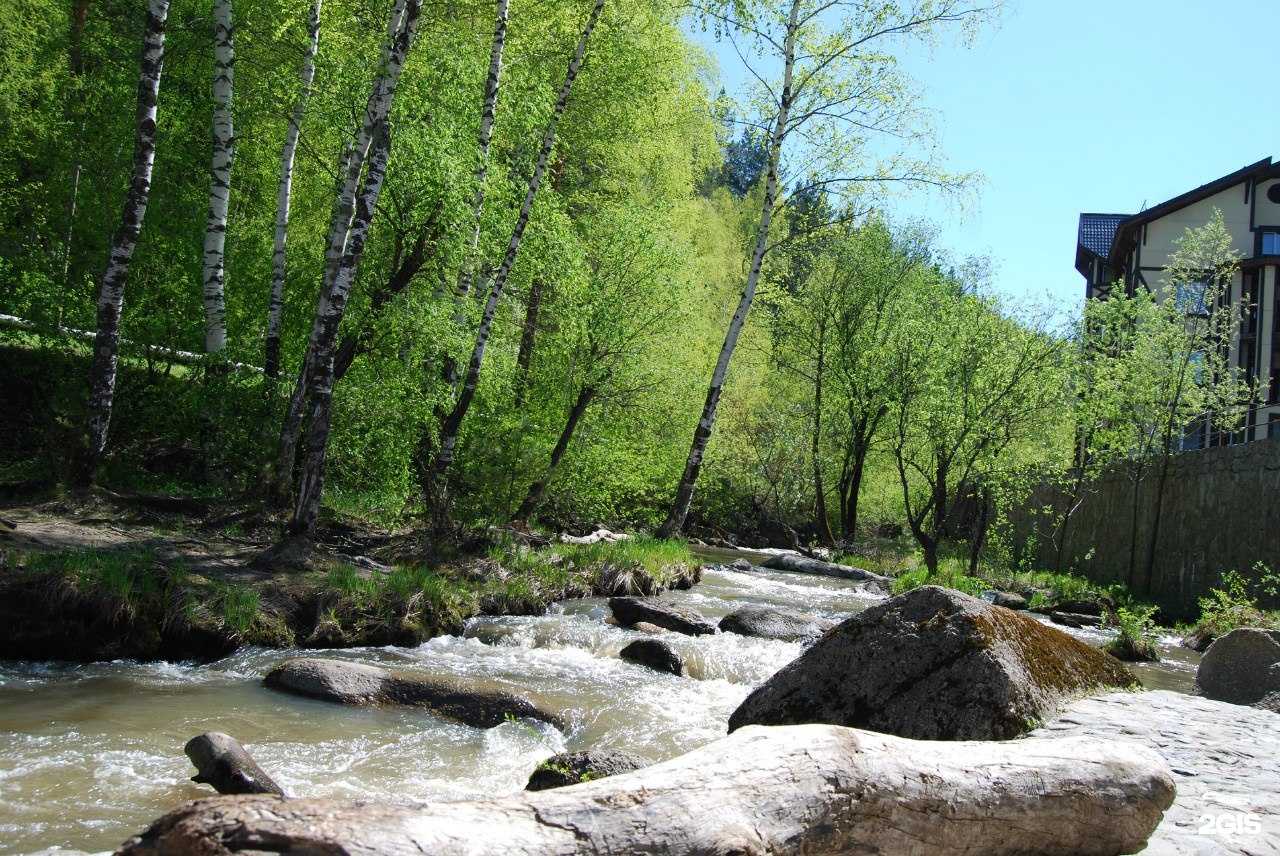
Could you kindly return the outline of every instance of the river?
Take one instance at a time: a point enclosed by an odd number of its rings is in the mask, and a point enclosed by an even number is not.
[[[617,653],[638,635],[610,624],[606,601],[594,598],[557,603],[544,616],[472,619],[463,637],[440,637],[414,649],[369,648],[306,654],[353,660],[425,675],[466,675],[490,680],[568,717],[567,734],[548,726],[509,723],[483,731],[412,710],[361,710],[293,696],[262,687],[261,676],[273,665],[301,650],[246,649],[210,665],[120,662],[77,665],[0,661],[0,856],[31,853],[54,847],[95,852],[113,849],[167,810],[213,792],[188,780],[194,771],[181,750],[187,739],[205,731],[224,731],[246,745],[262,766],[292,795],[411,803],[502,795],[522,789],[536,763],[558,752],[590,748],[622,748],[659,762],[723,736],[729,716],[750,690],[801,653],[801,644],[748,638],[728,633],[697,637],[663,635],[686,661],[687,677],[663,674],[620,660]],[[773,605],[840,620],[878,601],[853,582],[756,569],[748,573],[717,567],[705,571],[702,584],[671,596],[715,619],[745,605]],[[1163,639],[1167,663],[1139,670],[1148,686],[1189,691],[1197,657]],[[1099,631],[1074,632],[1095,644],[1107,637]]]

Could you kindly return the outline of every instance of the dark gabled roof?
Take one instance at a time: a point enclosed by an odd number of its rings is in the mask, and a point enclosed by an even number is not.
[[[1121,222],[1127,219],[1131,215],[1113,214],[1084,213],[1080,215],[1078,244],[1098,257],[1105,259],[1109,254],[1116,229]]]
[[[1153,221],[1175,211],[1225,190],[1249,178],[1255,173],[1270,168],[1273,160],[1268,157],[1189,191],[1130,217],[1123,222],[1122,228],[1126,230],[1136,225]]]

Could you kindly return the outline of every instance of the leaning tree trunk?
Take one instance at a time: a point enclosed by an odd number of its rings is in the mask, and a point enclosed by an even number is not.
[[[765,195],[758,227],[758,234],[746,285],[722,345],[687,459],[669,514],[657,533],[660,538],[672,538],[682,533],[690,508],[695,486],[717,415],[718,404],[732,355],[754,298],[768,242],[771,221],[779,190],[779,164],[781,149],[786,136],[792,97],[792,76],[795,57],[795,33],[797,28],[800,0],[793,0],[784,45],[783,82],[778,113],[771,141]]]
[[[119,328],[124,288],[133,254],[141,232],[150,189],[156,142],[156,121],[159,85],[163,66],[163,45],[169,0],[149,0],[135,118],[135,146],[130,187],[123,209],[120,224],[115,234],[99,293],[96,332],[90,378],[90,392],[83,445],[75,454],[68,473],[68,482],[74,486],[90,485],[105,445],[111,416],[120,342]]]
[[[540,504],[545,491],[547,481],[551,478],[568,448],[577,426],[596,394],[596,390],[585,386],[580,392],[571,409],[563,429],[552,452],[548,468],[543,477],[532,482],[522,502],[513,519],[527,521],[533,514]]]
[[[315,70],[314,59],[318,46],[322,0],[314,0],[308,24],[308,40],[304,54],[300,94],[295,104],[287,130],[281,160],[281,169],[278,191],[273,260],[273,273],[265,347],[264,375],[273,380],[279,376],[284,287],[286,274],[286,248],[295,152],[300,133],[300,128],[310,96]]]
[[[234,157],[234,142],[232,112],[234,55],[231,0],[213,0],[214,45],[213,126],[213,149],[210,176],[210,191],[203,250],[203,290],[205,317],[205,351],[210,354],[223,352],[226,345],[225,279],[225,261],[224,256],[232,165]]]
[[[503,261],[493,278],[464,382],[457,401],[442,423],[434,458],[426,475],[427,502],[438,523],[447,516],[447,498],[445,494],[445,478],[452,462],[461,425],[476,391],[486,348],[497,307],[518,252],[555,141],[557,125],[565,110],[589,41],[606,0],[596,0],[571,60],[544,137],[534,172],[529,181],[525,198],[515,223]]]
[[[322,494],[331,424],[336,341],[349,294],[357,272],[389,158],[390,132],[387,117],[382,117],[375,129],[375,140],[369,159],[369,165],[347,246],[332,289],[326,302],[316,342],[316,353],[310,395],[311,406],[306,435],[306,450],[300,482],[298,498],[290,528],[291,534],[314,534]],[[423,0],[410,0],[406,14],[406,22],[411,27]]]
[[[531,282],[529,294],[516,361],[516,374],[514,382],[514,405],[517,412],[523,408],[529,387],[529,377],[543,296],[544,285],[540,277],[534,277]]]
[[[507,29],[509,0],[498,0],[497,4],[495,30],[491,48],[491,60],[486,82],[478,140],[478,163],[475,176],[475,189],[472,208],[471,232],[463,263],[460,268],[456,289],[457,298],[462,301],[469,296],[473,285],[476,260],[478,255],[482,211],[485,198],[490,149],[498,96],[503,54]]]
[[[320,323],[343,256],[352,226],[360,178],[369,150],[374,127],[393,97],[403,65],[403,58],[395,59],[395,46],[407,20],[406,0],[395,0],[390,16],[378,66],[379,74],[372,86],[362,124],[352,145],[344,148],[340,166],[339,185],[325,253],[325,276],[303,361],[283,421],[277,455],[273,493],[277,502],[286,501],[292,481],[292,473],[316,357],[316,345]],[[407,33],[411,45],[415,33],[411,28]]]
[[[749,726],[679,758],[637,771],[571,786],[482,801],[396,806],[260,796],[210,798],[174,810],[121,848],[120,856],[226,856],[246,852],[466,856],[547,856],[661,853],[671,856],[714,854],[911,854],[915,856],[1109,856],[1140,851],[1175,798],[1176,788],[1168,765],[1154,750],[1132,744],[1082,738],[1036,739],[1003,743],[916,741],[826,724],[776,727]]]

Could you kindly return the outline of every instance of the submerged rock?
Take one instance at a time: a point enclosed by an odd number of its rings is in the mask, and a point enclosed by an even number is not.
[[[716,627],[697,611],[662,598],[616,597],[609,600],[609,605],[618,623],[624,626],[631,626],[639,622],[643,622],[690,635],[708,635],[716,633]]]
[[[315,658],[297,658],[282,662],[264,677],[265,685],[306,696],[357,706],[396,705],[426,708],[439,715],[481,728],[489,728],[503,723],[508,716],[535,719],[563,729],[564,723],[560,716],[543,711],[527,700],[502,690],[467,684],[451,679],[430,679],[397,674],[379,667],[344,661]]]
[[[684,664],[682,658],[666,643],[656,639],[640,639],[625,646],[619,654],[622,659],[660,671],[667,672],[679,676],[684,674]]]
[[[621,750],[588,750],[557,755],[539,764],[531,775],[525,790],[538,791],[579,784],[583,782],[631,772],[652,765],[650,760]]]
[[[1209,698],[1242,705],[1256,704],[1272,693],[1280,693],[1280,630],[1265,630],[1253,628],[1240,628],[1228,632],[1213,642],[1206,651],[1197,671],[1196,686],[1199,692]]]
[[[1028,605],[1027,599],[1021,595],[1015,593],[1000,591],[991,592],[993,596],[991,601],[994,605],[1010,609],[1019,610],[1027,609]]]
[[[788,641],[816,639],[836,625],[829,620],[813,617],[787,609],[763,607],[745,607],[722,618],[719,624],[720,630],[747,636]]]
[[[751,724],[776,725],[820,722],[873,730],[919,739],[966,740],[1008,739],[1025,733],[1056,710],[1063,701],[1108,689],[1137,687],[1139,681],[1116,659],[1034,619],[948,589],[928,585],[878,605],[841,623],[801,656],[752,693],[730,717],[730,731]]]

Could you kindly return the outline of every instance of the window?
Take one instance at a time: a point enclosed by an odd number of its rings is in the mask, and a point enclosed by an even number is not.
[[[1261,255],[1280,255],[1280,232],[1263,232],[1261,235]]]
[[[1203,316],[1208,314],[1207,297],[1207,282],[1194,282],[1192,283],[1178,283],[1176,287],[1175,305],[1186,314]]]

